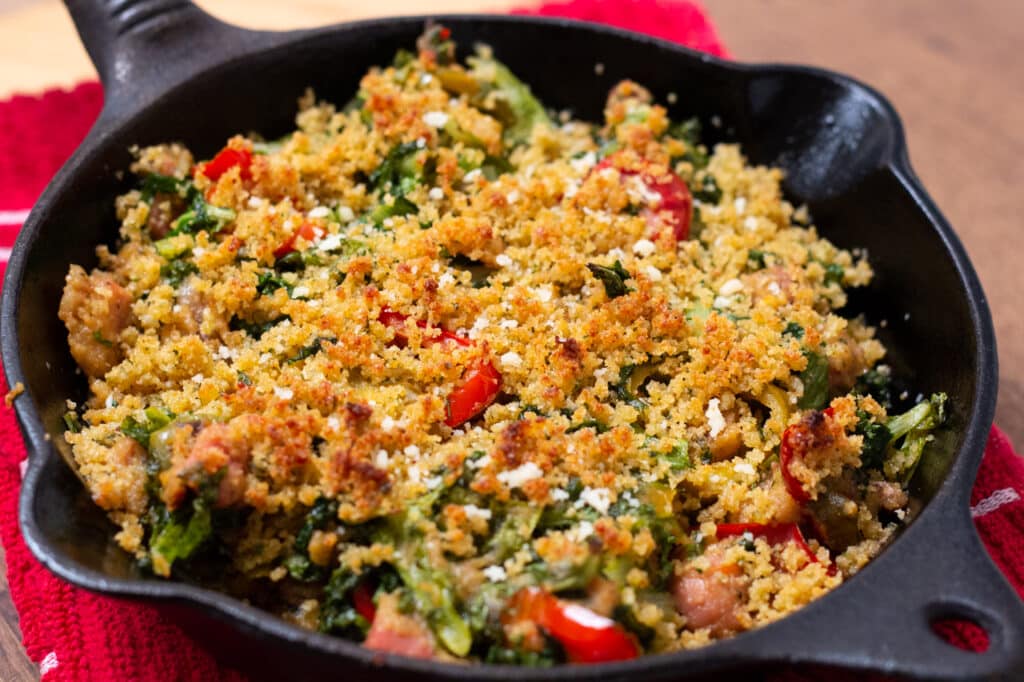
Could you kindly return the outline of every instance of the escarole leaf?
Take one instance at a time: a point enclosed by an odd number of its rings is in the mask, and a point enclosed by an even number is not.
[[[481,108],[491,113],[504,124],[504,134],[506,145],[513,146],[527,142],[535,126],[539,124],[551,124],[542,104],[532,93],[529,87],[516,77],[509,68],[486,53],[481,52],[467,60],[472,68],[470,73],[483,85],[480,95],[475,103]]]
[[[433,565],[423,535],[416,530],[432,515],[431,511],[441,492],[440,488],[409,505],[404,511],[389,517],[387,527],[379,533],[375,540],[392,544],[395,549],[391,563],[407,589],[417,612],[424,616],[438,640],[448,651],[457,656],[465,656],[472,646],[472,633],[467,622],[456,609],[455,589],[450,574],[444,567]]]
[[[324,497],[319,497],[315,502],[295,537],[293,545],[294,552],[285,561],[285,566],[292,578],[304,582],[309,582],[323,578],[323,569],[311,560],[308,553],[309,545],[315,531],[324,529],[329,522],[336,517],[338,508],[338,501]]]
[[[383,189],[389,187],[399,190],[396,194],[403,194],[418,182],[422,173],[422,169],[416,161],[416,156],[421,148],[414,142],[409,142],[396,145],[390,149],[382,162],[369,176],[369,185],[374,189]]]
[[[920,461],[927,442],[932,439],[931,432],[943,424],[946,418],[946,407],[947,397],[945,393],[936,393],[901,415],[894,416],[887,421],[886,426],[891,435],[888,452],[884,466],[884,474],[891,480],[897,480],[906,485],[913,476]]]
[[[806,367],[799,376],[804,388],[803,394],[797,404],[800,409],[820,409],[828,402],[829,392],[828,378],[829,368],[828,360],[823,354],[812,351],[805,351],[804,354],[807,359]]]
[[[631,278],[631,274],[623,267],[620,261],[616,260],[613,266],[604,266],[593,263],[588,263],[586,267],[604,286],[606,294],[610,300],[629,293],[630,289],[626,286],[625,281]]]
[[[121,432],[135,440],[141,445],[148,450],[150,446],[150,435],[162,429],[170,424],[175,415],[171,412],[165,409],[157,407],[150,407],[145,409],[143,413],[144,417],[140,420],[130,415],[123,420],[120,426]]]
[[[203,498],[198,497],[193,500],[191,511],[184,520],[177,518],[180,514],[171,515],[163,508],[164,517],[155,524],[154,535],[150,542],[150,556],[154,572],[165,577],[169,576],[173,565],[177,561],[189,558],[212,536],[212,521],[209,505]]]
[[[347,567],[339,567],[332,574],[324,590],[324,596],[320,610],[318,629],[323,632],[346,635],[359,633],[364,634],[369,630],[370,624],[363,616],[358,613],[353,604],[352,594],[358,584],[360,576]]]
[[[188,197],[189,209],[176,219],[169,236],[173,236],[181,234],[195,234],[203,230],[211,234],[218,232],[236,218],[236,212],[229,208],[216,206],[207,202],[202,193],[193,186],[188,191]]]

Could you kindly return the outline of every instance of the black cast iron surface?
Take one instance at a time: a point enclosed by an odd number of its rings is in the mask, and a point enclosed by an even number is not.
[[[968,511],[969,495],[990,427],[996,398],[997,364],[993,329],[983,291],[959,241],[916,178],[909,164],[900,120],[883,96],[849,78],[812,68],[728,63],[638,34],[562,20],[489,16],[441,16],[462,46],[487,42],[547,105],[598,121],[609,86],[626,77],[647,85],[662,102],[671,91],[679,96],[669,113],[676,118],[698,114],[713,138],[740,142],[752,161],[783,167],[789,199],[808,204],[823,235],[844,248],[867,247],[877,276],[870,288],[854,291],[846,312],[889,323],[882,333],[894,369],[922,392],[947,391],[953,417],[912,484],[925,506],[919,518],[879,557],[839,589],[775,624],[697,650],[613,664],[538,669],[451,665],[373,653],[353,643],[297,628],[228,596],[193,585],[144,577],[112,540],[113,528],[61,458],[64,400],[85,395],[56,312],[68,264],[95,265],[94,245],[116,239],[113,197],[129,188],[122,172],[130,163],[129,147],[181,139],[201,157],[211,155],[234,132],[256,130],[271,138],[291,128],[297,99],[308,85],[328,101],[346,102],[368,66],[388,62],[398,47],[411,47],[425,18],[388,19],[289,33],[251,32],[220,23],[183,0],[66,0],[106,89],[106,106],[88,138],[48,187],[21,231],[7,270],[0,314],[3,362],[10,385],[23,381],[27,391],[15,404],[30,455],[20,503],[20,524],[30,549],[53,573],[96,592],[157,602],[224,661],[262,679],[404,679],[647,680],[704,678],[795,663],[832,665],[933,679],[1015,679],[1024,675],[1024,611],[1014,591],[994,567],[977,537]],[[929,628],[933,619],[965,616],[987,629],[991,644],[984,654],[965,653],[941,641]]]

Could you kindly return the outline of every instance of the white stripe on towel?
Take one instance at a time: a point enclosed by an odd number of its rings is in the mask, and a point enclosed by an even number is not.
[[[0,210],[0,225],[19,225],[25,222],[30,212],[30,209],[25,209],[23,210]]]
[[[1004,506],[1020,499],[1020,495],[1012,488],[1003,488],[995,491],[971,508],[971,514],[973,518],[981,517],[993,512]]]

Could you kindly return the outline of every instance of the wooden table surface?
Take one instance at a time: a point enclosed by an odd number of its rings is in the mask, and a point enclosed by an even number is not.
[[[1024,63],[1018,53],[1024,34],[1024,3],[1019,0],[953,1],[916,0],[856,2],[809,2],[802,0],[704,0],[725,42],[738,60],[800,62],[831,68],[858,77],[889,95],[904,119],[915,169],[961,237],[981,277],[993,311],[1000,348],[1000,393],[997,421],[1018,445],[1024,444],[1024,330],[1018,288],[1024,287],[1020,232],[1024,229],[1024,132],[1020,112],[1024,110]],[[58,0],[0,0],[0,100],[16,92],[34,92],[51,85],[67,85],[95,75]],[[384,14],[422,13],[426,7],[414,0],[289,0],[200,0],[199,4],[224,19],[252,27],[301,27]],[[39,678],[20,645],[16,615],[8,597],[0,549],[0,680],[14,682]],[[496,11],[524,3],[511,0],[433,0],[429,11]]]

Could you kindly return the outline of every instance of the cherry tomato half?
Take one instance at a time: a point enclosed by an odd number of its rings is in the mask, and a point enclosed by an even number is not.
[[[466,369],[458,384],[454,387],[447,399],[447,416],[444,423],[451,428],[455,428],[476,416],[493,402],[501,390],[502,378],[500,373],[489,359],[481,357],[473,361]],[[409,342],[404,330],[409,316],[384,306],[378,316],[378,321],[394,331],[394,344],[402,348]],[[443,328],[439,328],[439,335],[423,339],[423,346],[431,345],[436,342],[450,342],[466,348],[474,345],[472,341]],[[425,321],[417,320],[416,325],[423,329],[430,328]]]
[[[816,555],[808,545],[800,529],[795,523],[773,524],[745,523],[733,523],[731,524],[718,524],[716,528],[716,536],[720,539],[728,537],[737,537],[749,533],[754,536],[763,537],[770,545],[778,545],[793,541],[807,556],[810,562],[818,563],[818,559]]]
[[[801,421],[786,428],[781,439],[779,459],[782,477],[788,491],[797,503],[804,504],[810,501],[810,495],[792,472],[793,462],[804,457],[807,450],[818,447],[818,441],[824,440],[821,432],[827,429],[826,421],[830,420],[833,414],[833,408],[828,408],[820,413],[813,413]]]
[[[275,258],[279,259],[296,250],[294,245],[299,236],[308,241],[312,241],[322,233],[312,224],[308,222],[303,222],[274,252]]]
[[[626,660],[638,657],[639,651],[635,639],[618,623],[577,604],[560,600],[547,591],[534,587],[528,587],[521,590],[512,596],[508,605],[507,620],[513,622],[523,620],[531,621],[544,630],[561,645],[570,661],[576,663],[593,663]]]
[[[624,183],[631,177],[638,177],[642,186],[642,193],[648,205],[644,207],[642,213],[653,230],[651,239],[656,239],[662,226],[669,228],[677,242],[688,239],[692,219],[693,201],[691,192],[685,182],[671,170],[667,168],[663,171],[655,171],[653,165],[647,161],[642,161],[640,167],[628,166],[624,164],[625,158],[621,151],[607,157],[596,166],[595,170],[611,167],[618,169]]]
[[[373,601],[374,591],[374,585],[368,579],[363,579],[358,583],[353,592],[353,605],[357,613],[367,620],[371,624],[373,623],[376,615],[376,606]]]
[[[408,341],[404,331],[405,322],[410,316],[395,311],[387,306],[383,306],[377,320],[394,331],[394,344],[400,347],[404,347]],[[464,347],[468,347],[472,345],[471,341],[453,332],[440,328],[440,335],[423,339],[423,345],[426,346],[438,341],[451,342]],[[427,322],[418,319],[415,324],[424,330],[428,328]]]
[[[199,166],[199,172],[211,180],[216,181],[227,171],[236,166],[240,167],[240,177],[244,180],[251,180],[251,173],[252,153],[247,149],[235,149],[227,147],[221,150],[213,159]]]
[[[453,429],[468,421],[488,407],[495,399],[501,390],[502,376],[489,359],[481,357],[472,363],[466,370],[460,381],[447,398],[447,417],[444,423]]]

